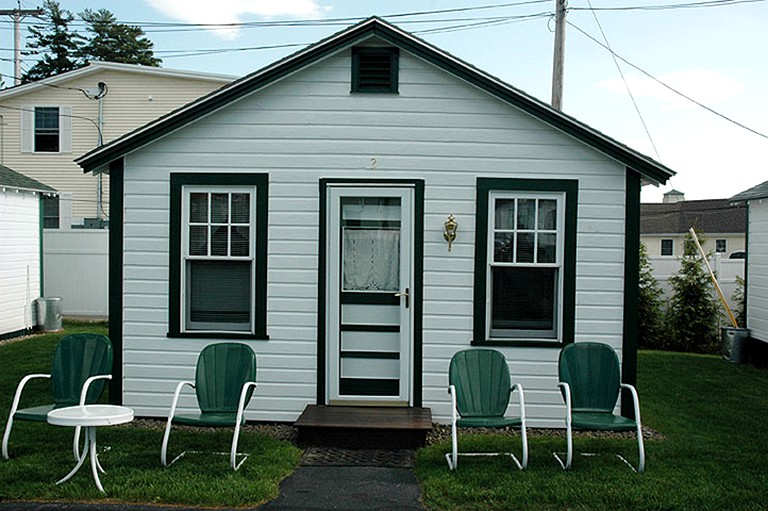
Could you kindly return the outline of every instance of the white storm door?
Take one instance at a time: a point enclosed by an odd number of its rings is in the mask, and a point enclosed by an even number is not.
[[[413,209],[414,191],[411,187],[345,186],[337,185],[328,188],[327,237],[327,344],[327,388],[328,404],[343,404],[408,406],[412,400],[413,310],[411,296],[413,285]]]

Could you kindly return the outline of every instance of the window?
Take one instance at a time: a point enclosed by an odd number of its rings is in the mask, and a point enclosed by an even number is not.
[[[266,223],[267,179],[265,175],[173,174],[171,180],[171,208],[172,226],[170,324],[169,336],[204,336],[212,334],[234,337],[244,336],[266,338]]]
[[[725,239],[716,239],[715,242],[715,252],[718,253],[726,253],[727,251],[727,240]]]
[[[34,152],[59,152],[60,147],[59,140],[59,107],[36,107],[34,111]]]
[[[22,153],[72,153],[72,106],[28,106],[21,107],[21,131],[20,138],[21,144],[20,148]]]
[[[352,52],[352,92],[361,93],[398,93],[398,66],[399,52],[398,48],[382,47],[353,47]]]
[[[41,198],[43,199],[43,228],[50,229],[60,229],[60,215],[59,210],[60,204],[60,200],[58,196],[49,195],[45,195]]]
[[[553,180],[479,179],[478,184],[476,246],[475,313],[474,344],[506,342],[563,343],[572,341],[574,311],[576,206],[578,185],[576,181]]]
[[[674,247],[674,239],[661,239],[661,249],[660,256],[670,256],[674,255],[673,247]]]

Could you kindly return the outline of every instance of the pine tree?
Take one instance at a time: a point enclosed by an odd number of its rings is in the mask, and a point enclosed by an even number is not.
[[[679,271],[670,278],[673,294],[669,304],[667,323],[670,331],[672,342],[670,348],[677,351],[704,353],[716,353],[718,346],[718,327],[720,310],[713,296],[712,284],[708,273],[704,268],[691,235],[687,234]]]
[[[141,27],[119,23],[113,14],[108,9],[100,9],[96,11],[85,9],[79,16],[85,21],[90,35],[87,43],[83,45],[79,53],[83,60],[88,61],[92,60],[145,65],[158,67],[162,60],[153,56],[153,43],[145,35]]]
[[[743,278],[737,275],[736,278],[736,288],[732,296],[732,301],[735,306],[734,314],[739,327],[746,328],[746,304],[745,281]]]
[[[645,243],[640,243],[639,268],[638,332],[640,348],[663,349],[668,341],[664,336],[663,291],[653,274]]]
[[[82,41],[82,37],[68,29],[74,18],[71,12],[61,8],[58,2],[54,0],[46,0],[43,5],[43,23],[34,25],[29,28],[30,35],[28,45],[31,50],[23,53],[27,55],[41,55],[40,59],[21,77],[23,83],[38,80],[76,69],[84,65],[78,57],[78,48]]]

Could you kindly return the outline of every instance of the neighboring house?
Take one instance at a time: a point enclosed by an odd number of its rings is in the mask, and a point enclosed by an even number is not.
[[[762,342],[762,349],[756,350],[766,359],[768,336],[768,180],[731,198],[732,203],[745,205],[747,209],[747,243],[746,274],[747,326],[751,338]]]
[[[71,224],[98,228],[108,216],[108,178],[84,174],[73,160],[80,155],[160,116],[231,81],[234,77],[126,64],[92,62],[88,66],[35,82],[0,90],[0,164],[7,165],[30,177],[49,184],[60,193],[45,199],[45,228],[69,228]]]
[[[676,190],[672,190],[664,195],[664,203],[641,203],[641,240],[646,246],[649,256],[677,258],[683,255],[685,237],[692,226],[703,235],[703,247],[705,251],[720,254],[726,259],[732,254],[737,255],[745,250],[745,228],[746,208],[742,205],[734,205],[727,199],[696,200],[686,201],[682,193]]]
[[[42,295],[41,282],[42,265],[41,261],[42,245],[42,197],[56,193],[54,189],[0,164],[0,339],[8,338],[29,333],[36,323],[36,316],[33,303]]]
[[[636,376],[638,262],[641,182],[664,183],[674,172],[574,119],[379,18],[371,18],[234,82],[77,160],[90,173],[110,172],[114,213],[110,225],[110,336],[117,349],[113,395],[144,416],[165,417],[176,381],[192,377],[198,352],[209,344],[231,338],[251,345],[259,357],[259,388],[246,415],[250,420],[291,421],[309,404],[431,407],[436,421],[450,420],[447,367],[455,351],[484,345],[504,351],[515,379],[525,385],[528,417],[534,426],[562,426],[562,399],[557,389],[557,353],[567,343],[598,340],[616,348],[623,363],[623,380],[634,383]],[[452,247],[443,239],[452,214],[458,226]]]

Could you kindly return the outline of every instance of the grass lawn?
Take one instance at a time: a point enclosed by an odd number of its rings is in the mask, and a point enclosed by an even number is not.
[[[576,452],[602,452],[601,458],[576,457],[571,472],[562,471],[551,453],[565,451],[565,438],[537,437],[529,439],[530,459],[527,471],[514,470],[509,460],[489,458],[463,458],[457,472],[449,472],[443,454],[449,450],[449,443],[423,449],[417,453],[416,473],[422,488],[424,504],[432,510],[768,510],[768,372],[726,362],[716,357],[660,352],[640,352],[638,385],[643,423],[663,434],[666,439],[646,441],[647,465],[645,474],[637,475],[611,454],[619,452],[634,463],[637,458],[636,441],[578,438],[574,441]],[[461,444],[474,450],[520,450],[520,439],[495,436],[471,436]]]
[[[0,500],[134,502],[236,507],[253,506],[277,496],[279,482],[297,466],[301,451],[289,443],[251,432],[241,432],[238,451],[249,453],[249,458],[236,473],[229,468],[229,457],[212,454],[189,455],[167,469],[162,467],[159,458],[163,430],[138,428],[130,425],[98,428],[99,459],[107,473],[100,476],[107,494],[103,496],[95,486],[87,463],[70,481],[58,486],[54,483],[68,473],[74,465],[72,454],[72,429],[31,422],[15,421],[9,445],[11,460],[0,462]],[[49,373],[53,351],[62,334],[46,334],[0,346],[0,423],[4,429],[14,392],[19,381],[27,373]],[[175,429],[171,436],[169,456],[174,456],[185,449],[209,452],[229,452],[232,436],[232,429],[185,431]],[[21,407],[47,403],[51,384],[46,380],[34,380],[26,386],[22,399]],[[67,333],[87,331],[107,334],[105,325],[65,323]]]

